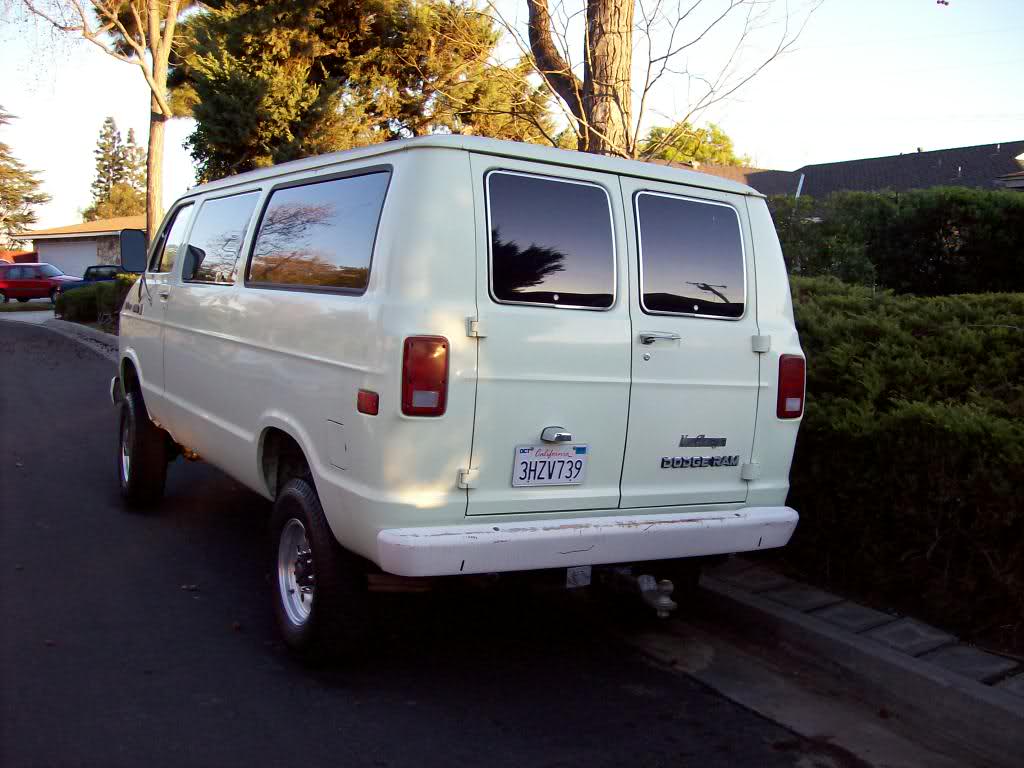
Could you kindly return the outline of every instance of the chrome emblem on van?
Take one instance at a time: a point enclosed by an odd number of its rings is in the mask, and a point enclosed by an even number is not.
[[[713,448],[724,447],[727,443],[727,438],[723,437],[708,437],[702,434],[693,437],[683,434],[679,443],[679,447],[686,448]]]
[[[683,457],[678,456],[674,457],[661,457],[661,468],[697,468],[720,467],[732,467],[739,466],[739,455],[727,456]]]

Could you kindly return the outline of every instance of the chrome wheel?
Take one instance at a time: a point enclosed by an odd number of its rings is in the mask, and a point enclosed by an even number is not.
[[[127,486],[130,479],[130,465],[131,459],[129,453],[129,444],[130,430],[128,418],[123,418],[122,423],[120,441],[121,463],[121,474],[123,483]]]
[[[314,597],[314,583],[313,558],[303,523],[297,519],[291,518],[285,524],[281,531],[278,549],[278,567],[279,595],[289,621],[297,627],[303,626],[309,619]]]

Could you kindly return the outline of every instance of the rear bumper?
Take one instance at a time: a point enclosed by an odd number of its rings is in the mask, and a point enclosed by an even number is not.
[[[430,576],[512,571],[628,562],[720,554],[780,547],[788,542],[798,522],[798,513],[789,507],[748,507],[727,512],[636,514],[519,522],[384,529],[379,532],[377,540],[380,567],[386,572],[407,576]]]

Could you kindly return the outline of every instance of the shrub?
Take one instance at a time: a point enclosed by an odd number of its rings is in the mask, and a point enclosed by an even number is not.
[[[795,314],[808,360],[807,406],[791,474],[791,504],[801,512],[801,523],[785,557],[797,567],[824,582],[843,587],[965,633],[1010,626],[1021,629],[1024,618],[1024,497],[1018,492],[1024,469],[1024,294],[996,294],[919,298],[845,285],[836,279],[793,279]]]
[[[66,320],[83,323],[91,323],[100,322],[106,329],[117,333],[118,315],[128,293],[137,278],[135,275],[119,275],[115,281],[101,282],[86,286],[61,294],[55,307],[55,313]]]
[[[771,208],[791,273],[806,276],[829,276],[921,295],[1024,290],[1024,195],[1009,191],[947,187],[897,193],[838,192],[823,199],[772,197]]]

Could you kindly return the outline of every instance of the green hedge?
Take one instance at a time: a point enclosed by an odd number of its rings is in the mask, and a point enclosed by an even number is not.
[[[60,295],[55,306],[55,315],[69,321],[84,323],[101,323],[113,332],[117,332],[118,314],[129,291],[137,278],[135,275],[119,275],[116,281],[102,282],[76,289]]]
[[[1011,191],[947,187],[896,193],[839,192],[817,201],[809,198],[775,197],[769,201],[791,273],[806,276],[834,276],[844,280],[922,295],[1012,291],[1024,291],[1024,194]]]
[[[792,470],[790,503],[801,512],[801,522],[785,556],[791,564],[818,581],[858,593],[968,635],[1000,633],[1002,641],[1021,643],[1024,630],[1024,335],[1024,294],[995,294],[918,298],[847,285],[830,278],[793,278],[795,312],[808,362],[807,406]]]

